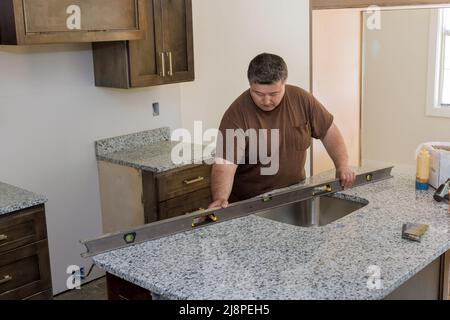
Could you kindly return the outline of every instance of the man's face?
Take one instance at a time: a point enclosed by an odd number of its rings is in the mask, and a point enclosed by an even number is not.
[[[279,81],[268,85],[266,84],[262,84],[252,83],[250,86],[250,93],[252,98],[255,103],[261,110],[266,111],[271,111],[278,107],[285,93],[285,82]]]

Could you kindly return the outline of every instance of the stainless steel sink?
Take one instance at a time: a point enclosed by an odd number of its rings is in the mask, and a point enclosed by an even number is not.
[[[348,200],[333,195],[329,196],[316,197],[308,200],[291,203],[264,211],[256,213],[257,216],[297,226],[305,227],[320,226],[324,226],[345,216],[367,205],[369,203],[363,199],[359,202]]]

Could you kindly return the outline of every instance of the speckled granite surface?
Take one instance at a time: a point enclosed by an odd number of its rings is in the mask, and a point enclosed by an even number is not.
[[[204,158],[202,152],[195,149],[197,145],[170,141],[170,133],[169,128],[161,128],[143,132],[102,140],[96,142],[96,148],[97,160],[105,161],[157,173],[163,172],[190,164],[201,164],[203,160],[208,161],[212,160],[211,152]],[[175,146],[191,151],[191,157],[183,161],[172,161],[171,153]],[[205,146],[200,146],[201,150],[205,150]]]
[[[98,266],[115,275],[165,297],[173,299],[382,299],[443,253],[450,249],[450,216],[447,204],[436,203],[432,198],[433,191],[415,191],[414,186],[414,173],[393,169],[394,178],[354,188],[343,193],[347,198],[358,197],[369,201],[368,205],[334,222],[322,227],[302,228],[252,215],[98,255],[93,259]],[[428,223],[430,227],[421,243],[401,239],[401,229],[404,222]],[[369,290],[369,266],[378,266],[381,276],[381,288]]]
[[[28,191],[5,183],[0,182],[0,215],[9,213],[15,211],[24,209],[47,202],[47,200],[45,197]]]
[[[104,156],[112,153],[119,152],[124,150],[137,148],[151,144],[157,143],[162,141],[166,141],[170,140],[170,130],[168,127],[164,127],[146,131],[129,134],[105,139],[101,140],[95,142],[95,148],[97,156]]]

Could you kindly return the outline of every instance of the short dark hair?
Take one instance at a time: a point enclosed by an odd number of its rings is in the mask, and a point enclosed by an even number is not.
[[[259,84],[271,84],[280,81],[286,81],[288,74],[288,69],[286,64],[284,60],[280,56],[273,54],[263,53],[256,56],[250,63],[247,74],[250,84],[256,83]]]

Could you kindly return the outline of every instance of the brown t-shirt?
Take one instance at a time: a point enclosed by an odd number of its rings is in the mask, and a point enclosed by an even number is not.
[[[305,179],[305,172],[306,152],[311,143],[311,137],[318,139],[324,138],[333,121],[333,116],[308,92],[296,86],[286,85],[286,91],[279,106],[271,111],[264,111],[256,106],[248,90],[236,99],[225,113],[222,119],[219,129],[223,137],[223,142],[218,141],[217,150],[223,150],[223,158],[229,160],[226,153],[226,129],[241,129],[245,132],[249,129],[279,129],[279,168],[276,175],[261,175],[261,168],[270,166],[261,163],[259,157],[256,164],[251,164],[249,160],[249,139],[245,138],[245,163],[238,165],[230,198],[231,202],[247,199],[266,192],[298,183]],[[271,155],[270,142],[267,154]],[[232,162],[237,163],[236,156]]]

